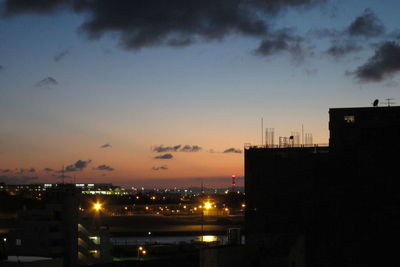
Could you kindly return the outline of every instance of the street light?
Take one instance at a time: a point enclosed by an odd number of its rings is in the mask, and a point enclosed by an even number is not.
[[[202,215],[201,220],[202,220],[201,229],[202,233],[201,240],[201,242],[205,241],[203,240],[204,232],[204,210],[210,210],[212,207],[212,203],[209,201],[203,203],[203,206],[199,206],[199,208],[203,208],[201,215]]]
[[[98,202],[96,202],[95,204],[94,202],[93,208],[96,212],[100,211],[102,208],[102,204]]]
[[[139,246],[137,252],[137,257],[138,261],[140,257],[140,252],[143,251],[143,247],[141,246]]]
[[[207,210],[211,209],[212,207],[212,203],[210,202],[205,202],[204,204],[204,208]]]

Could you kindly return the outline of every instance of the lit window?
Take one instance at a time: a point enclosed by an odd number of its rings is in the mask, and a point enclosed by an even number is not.
[[[101,237],[95,236],[90,236],[89,239],[95,244],[100,244],[101,243],[100,238]]]
[[[354,123],[355,121],[355,116],[353,115],[348,115],[344,116],[344,121],[347,123]]]

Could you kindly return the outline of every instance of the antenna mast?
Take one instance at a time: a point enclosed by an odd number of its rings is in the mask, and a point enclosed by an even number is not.
[[[388,106],[389,107],[394,104],[396,103],[391,100],[394,100],[394,98],[388,98],[386,99],[385,99]]]
[[[261,119],[261,146],[263,146],[264,140],[263,141],[264,136],[263,121],[263,116]]]
[[[62,165],[62,183],[64,186],[64,178],[65,180],[64,171],[64,165]]]

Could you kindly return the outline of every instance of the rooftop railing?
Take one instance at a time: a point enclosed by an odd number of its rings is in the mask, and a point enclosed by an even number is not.
[[[291,144],[289,143],[273,145],[272,144],[264,145],[253,145],[249,143],[244,144],[244,150],[253,149],[270,149],[289,148],[310,148],[325,147],[329,147],[329,145],[328,143],[308,144]]]

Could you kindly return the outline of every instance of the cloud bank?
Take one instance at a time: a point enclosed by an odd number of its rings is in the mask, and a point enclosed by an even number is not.
[[[81,171],[87,167],[91,162],[91,160],[83,161],[85,160],[79,160],[74,163],[75,164],[67,165],[65,168],[65,172],[70,172]]]
[[[400,71],[400,46],[398,43],[389,41],[381,43],[375,51],[375,54],[364,64],[360,66],[357,70],[352,73],[361,81],[366,82],[377,82],[381,81],[390,76]]]

